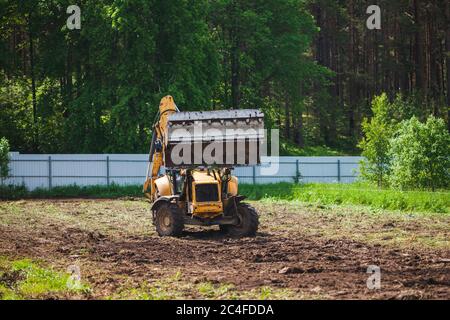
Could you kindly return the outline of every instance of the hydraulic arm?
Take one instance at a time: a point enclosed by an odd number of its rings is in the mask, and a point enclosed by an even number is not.
[[[149,162],[147,172],[147,178],[144,184],[144,194],[154,202],[156,199],[155,179],[158,178],[160,169],[164,164],[164,154],[167,143],[167,132],[168,116],[178,111],[172,96],[166,96],[161,99],[157,116],[157,120],[153,126],[152,140],[149,155]]]

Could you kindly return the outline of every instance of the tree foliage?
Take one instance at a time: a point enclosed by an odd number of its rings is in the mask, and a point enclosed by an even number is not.
[[[319,118],[317,131],[327,144],[343,145],[350,149],[360,137],[360,125],[363,119],[370,116],[371,99],[385,91],[390,99],[394,99],[398,93],[402,93],[402,100],[412,106],[417,105],[420,109],[413,112],[423,121],[429,114],[446,119],[450,131],[450,80],[450,65],[448,53],[450,49],[450,35],[448,31],[450,18],[450,2],[446,0],[379,0],[371,2],[364,0],[308,0],[309,6],[321,32],[314,38],[313,49],[314,57],[319,63],[335,72],[332,85],[328,88],[329,99],[323,99],[313,110],[312,114]],[[381,30],[371,30],[366,27],[366,21],[369,16],[365,10],[372,4],[380,6],[381,12]],[[408,119],[413,115],[397,115],[404,116],[401,120]]]
[[[362,128],[364,135],[358,146],[362,149],[362,155],[364,158],[360,164],[361,177],[369,181],[376,182],[380,188],[387,184],[388,174],[390,170],[390,140],[395,128],[395,123],[390,120],[389,113],[393,109],[386,94],[383,94],[374,98],[372,105],[373,117],[369,120],[365,118],[362,124]]]
[[[201,0],[186,1],[182,0],[155,1],[137,0],[121,0],[83,1],[81,6],[82,22],[81,30],[68,30],[66,26],[66,9],[71,1],[16,1],[2,0],[0,15],[3,21],[0,45],[4,50],[0,58],[2,73],[0,78],[2,82],[0,120],[5,125],[0,127],[0,134],[10,137],[14,150],[29,152],[77,152],[86,153],[109,152],[146,152],[150,138],[152,122],[162,96],[172,94],[184,110],[210,109],[213,89],[217,84],[219,63],[213,40],[207,22],[208,10],[207,1]],[[36,88],[31,85],[32,79]]]
[[[450,182],[450,135],[443,120],[430,116],[425,123],[421,123],[415,116],[408,120],[402,122],[398,131],[392,140],[392,147],[390,151],[392,173],[390,179],[393,186],[399,187],[404,189],[409,188],[427,188],[432,189],[448,187]]]
[[[137,0],[85,0],[79,3],[81,10],[81,30],[68,30],[66,8],[74,3],[68,0],[0,0],[0,136],[7,136],[13,150],[24,152],[56,153],[147,152],[152,123],[160,98],[167,94],[173,95],[181,110],[200,110],[238,108],[259,108],[264,110],[267,128],[280,128],[283,140],[294,150],[301,148],[343,149],[352,153],[364,130],[363,119],[371,116],[371,99],[384,91],[399,109],[390,111],[390,116],[398,122],[416,115],[422,122],[430,114],[448,120],[450,64],[447,53],[450,49],[447,27],[450,16],[448,1],[379,1],[383,11],[381,30],[369,30],[365,27],[367,2],[363,1],[297,0],[174,0],[157,1]]]
[[[363,159],[360,164],[361,177],[368,181],[376,183],[381,187],[388,185],[404,189],[423,188],[433,189],[448,186],[450,165],[450,144],[449,135],[445,123],[442,119],[431,116],[422,122],[418,118],[421,108],[417,105],[415,100],[405,99],[399,94],[391,103],[385,93],[374,98],[372,102],[373,117],[369,119],[364,119],[362,126],[364,136],[358,145],[362,150]]]
[[[9,144],[7,139],[3,137],[0,140],[0,179],[3,181],[9,174]]]

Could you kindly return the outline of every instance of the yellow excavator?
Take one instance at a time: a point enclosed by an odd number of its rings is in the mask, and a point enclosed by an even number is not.
[[[221,231],[231,236],[240,237],[254,236],[258,230],[259,220],[257,210],[243,201],[245,197],[238,194],[238,179],[231,174],[234,167],[259,164],[264,135],[264,114],[257,109],[180,112],[171,95],[161,99],[153,129],[146,180],[143,189],[144,194],[151,202],[152,219],[159,236],[180,236],[185,225],[194,225],[207,226],[218,225]]]

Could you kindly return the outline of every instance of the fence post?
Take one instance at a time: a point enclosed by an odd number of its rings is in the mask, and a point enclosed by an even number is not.
[[[51,156],[49,156],[48,159],[48,185],[49,189],[52,189],[52,165]]]
[[[296,159],[296,174],[295,181],[298,185],[300,178],[299,164],[299,160],[297,159]]]
[[[338,159],[337,162],[337,174],[338,182],[342,181],[341,180],[341,172],[340,159]]]
[[[109,156],[107,156],[106,159],[106,173],[107,185],[109,188],[110,182],[110,165]]]
[[[253,168],[253,185],[257,184],[256,183],[256,166],[251,167]]]

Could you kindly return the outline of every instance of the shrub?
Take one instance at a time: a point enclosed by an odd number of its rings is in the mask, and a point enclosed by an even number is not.
[[[392,172],[390,179],[392,185],[403,189],[410,188],[429,188],[433,190],[448,187],[450,179],[449,173],[450,167],[450,136],[443,120],[435,117],[429,117],[426,123],[421,123],[417,118],[413,117],[409,120],[402,122],[400,128],[391,141],[392,146],[390,151]]]
[[[3,138],[0,139],[0,179],[3,183],[3,181],[9,174],[9,150],[10,152],[9,144],[7,139],[3,137]]]
[[[13,200],[28,197],[29,193],[25,186],[21,185],[0,185],[0,200]]]
[[[362,155],[365,159],[360,162],[360,172],[363,179],[372,182],[376,182],[380,188],[386,184],[389,167],[390,157],[389,159],[390,139],[394,131],[395,125],[389,118],[389,111],[391,107],[386,94],[383,94],[374,98],[372,102],[372,109],[374,116],[369,120],[364,118],[362,126],[364,137],[357,146],[362,149]]]

